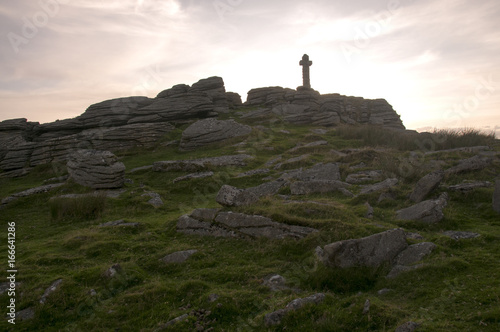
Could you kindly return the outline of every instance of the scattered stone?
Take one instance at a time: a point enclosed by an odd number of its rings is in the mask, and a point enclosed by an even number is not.
[[[148,165],[146,166],[138,167],[133,169],[128,172],[130,173],[134,173],[142,171],[147,171],[152,169],[153,167],[153,165]]]
[[[406,231],[406,235],[407,239],[420,240],[424,239],[425,238],[421,235],[417,233],[407,232]]]
[[[157,329],[156,328],[155,332],[159,332],[164,330],[169,327],[176,324],[177,323],[182,322],[188,319],[189,318],[189,314],[184,314],[169,321],[161,326]]]
[[[271,159],[267,162],[266,162],[265,166],[269,167],[275,164],[281,160],[282,160],[282,156],[278,156],[276,157],[275,157]]]
[[[182,134],[180,145],[180,149],[185,150],[191,150],[211,144],[221,142],[229,139],[246,136],[250,134],[253,129],[249,126],[240,124],[233,120],[217,120],[213,118],[200,120],[188,127]]]
[[[173,180],[173,183],[176,183],[182,181],[205,178],[214,176],[214,174],[211,170],[210,172],[203,172],[193,173],[183,176],[177,178]]]
[[[279,325],[284,316],[289,312],[297,310],[308,304],[318,304],[325,300],[325,294],[321,293],[318,293],[308,297],[296,299],[287,304],[285,308],[276,311],[265,315],[265,322],[266,326],[270,326]]]
[[[445,153],[461,152],[470,153],[478,153],[491,150],[492,149],[488,146],[477,146],[473,147],[466,147],[450,149],[445,150],[429,151],[425,152],[425,155],[429,155]]]
[[[281,176],[282,179],[286,180],[309,181],[314,180],[337,181],[341,179],[339,167],[336,163],[330,163],[324,164],[320,163],[308,169],[302,170],[302,169],[291,171],[289,171]]]
[[[322,141],[318,141],[309,143],[303,145],[299,145],[287,151],[292,153],[304,148],[310,148],[320,146],[328,145],[328,142],[324,140],[320,140]]]
[[[457,191],[463,193],[467,193],[476,189],[481,188],[487,188],[492,186],[493,185],[491,182],[485,181],[477,181],[473,182],[468,182],[456,185],[449,186],[448,189],[452,191]]]
[[[5,282],[0,284],[0,295],[2,294],[11,288],[15,288],[17,289],[21,284],[20,282],[16,282],[11,284],[10,282]],[[13,286],[15,287],[12,287]]]
[[[372,219],[374,214],[374,210],[372,206],[368,203],[370,202],[367,202],[364,204],[367,210],[366,215],[365,213],[365,218]]]
[[[399,181],[395,178],[391,178],[378,183],[372,185],[364,186],[362,188],[360,192],[361,195],[365,194],[369,194],[389,189],[397,185]]]
[[[317,250],[318,258],[326,265],[334,268],[338,267],[342,268],[359,267],[377,267],[384,263],[393,261],[397,256],[401,252],[408,247],[405,232],[401,229],[394,229],[359,239],[344,240],[327,245],[321,250]]]
[[[26,197],[37,194],[44,193],[48,192],[59,187],[63,186],[65,183],[58,183],[54,184],[51,184],[45,185],[38,187],[29,189],[12,195],[3,199],[2,199],[1,203],[2,205],[7,204],[16,200],[22,197]]]
[[[246,166],[245,160],[254,158],[252,156],[244,154],[240,154],[238,155],[222,156],[216,157],[186,160],[157,161],[153,165],[153,171],[157,172],[161,172],[182,171],[194,172],[205,169],[208,167],[240,166]]]
[[[412,322],[410,321],[396,328],[395,332],[413,332],[420,326],[418,323]]]
[[[89,292],[89,295],[93,297],[97,296],[97,292],[93,289],[92,288]]]
[[[442,234],[455,240],[468,239],[476,238],[480,236],[480,234],[471,232],[453,231],[445,231],[447,232],[443,232]]]
[[[198,252],[198,250],[188,250],[184,251],[181,251],[170,254],[162,258],[161,261],[162,261],[167,264],[174,263],[184,263],[189,257]]]
[[[369,314],[371,303],[369,299],[367,299],[364,304],[364,305],[363,309],[362,314],[365,315]]]
[[[48,179],[43,181],[43,183],[55,183],[53,182],[61,183],[67,181],[69,177],[69,175],[65,175],[65,176],[56,177]]]
[[[498,213],[500,213],[500,179],[497,179],[495,183],[495,188],[493,196],[493,209]]]
[[[103,275],[107,278],[113,278],[114,276],[122,271],[122,266],[121,268],[120,264],[115,264],[113,265],[105,271]]]
[[[271,171],[267,168],[263,168],[265,169],[259,169],[253,170],[246,172],[238,174],[236,177],[239,178],[251,176],[258,175],[268,174]]]
[[[348,175],[345,181],[346,182],[352,184],[358,184],[370,182],[375,181],[379,181],[382,177],[382,171],[378,170],[372,171],[374,170],[370,170],[366,171],[360,171],[360,172]]]
[[[444,192],[438,199],[434,200],[426,200],[408,208],[403,209],[396,211],[397,219],[402,220],[409,220],[418,221],[426,223],[436,223],[442,220],[444,217],[443,208],[447,205],[448,195]]]
[[[16,319],[18,319],[22,321],[33,319],[35,315],[35,312],[33,308],[31,307],[30,307],[17,312],[16,313]]]
[[[332,180],[313,180],[309,181],[298,181],[291,184],[290,188],[292,195],[304,195],[320,193],[329,193],[338,191],[344,193],[343,188],[344,190],[351,185],[340,181]]]
[[[310,156],[311,155],[307,154],[305,155],[300,156],[292,158],[291,158],[282,163],[280,163],[274,166],[274,169],[277,170],[284,168],[290,167],[290,165],[294,165],[303,161],[307,160]]]
[[[377,201],[378,205],[379,204],[384,201],[395,201],[396,199],[395,195],[393,193],[389,192],[384,192],[383,194],[382,192]]]
[[[245,189],[239,189],[233,186],[225,185],[220,189],[217,195],[216,200],[219,204],[229,207],[234,206],[245,206],[253,204],[257,202],[261,196],[275,195],[284,184],[284,181],[273,181],[271,182],[264,183],[258,186]]]
[[[115,155],[108,151],[86,150],[80,150],[70,155],[67,167],[71,178],[78,184],[95,189],[107,189],[120,188],[123,186],[125,178],[125,167],[123,163],[119,162]]]
[[[137,223],[128,223],[123,220],[117,220],[115,221],[107,222],[99,225],[99,227],[118,227],[116,226],[123,227],[137,227],[141,224]]]
[[[265,278],[264,277],[263,285],[269,288],[272,292],[284,290],[289,288],[286,284],[286,279],[280,275],[271,275]]]
[[[393,291],[392,289],[385,288],[380,290],[376,293],[379,295],[384,295]]]
[[[419,180],[414,190],[410,195],[410,200],[416,203],[420,203],[427,196],[438,187],[441,182],[444,178],[444,171],[431,172],[433,173],[428,174]]]
[[[40,304],[44,304],[45,303],[48,296],[57,290],[61,283],[62,283],[63,279],[57,279],[59,280],[54,281],[49,288],[46,289],[39,302]]]
[[[141,195],[142,197],[147,196],[151,198],[148,202],[149,205],[150,203],[153,207],[158,208],[162,207],[164,204],[159,194],[154,192],[149,192],[142,195]]]
[[[323,135],[328,133],[328,130],[324,129],[311,129],[311,132],[318,135]]]
[[[217,301],[220,297],[218,294],[210,294],[208,297],[208,302],[212,303]]]
[[[450,168],[445,171],[445,174],[448,176],[453,174],[457,174],[461,173],[481,170],[485,168],[490,164],[491,160],[480,156],[476,156],[471,158],[460,161],[458,165]]]
[[[192,215],[184,215],[179,218],[177,224],[177,230],[178,232],[190,235],[210,236],[217,237],[233,237],[235,238],[240,236],[236,232],[229,230],[215,224],[213,224],[213,220],[215,217],[211,220],[198,220]]]

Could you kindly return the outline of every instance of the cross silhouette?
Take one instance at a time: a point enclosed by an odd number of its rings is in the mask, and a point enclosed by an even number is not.
[[[309,60],[309,56],[306,54],[304,54],[301,61],[300,60],[299,65],[303,67],[303,87],[309,89],[311,88],[310,79],[310,73],[309,69],[313,62]]]

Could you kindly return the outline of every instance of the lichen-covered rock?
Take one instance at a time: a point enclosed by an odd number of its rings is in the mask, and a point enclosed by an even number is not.
[[[84,186],[96,189],[106,189],[119,188],[123,186],[125,179],[125,167],[123,163],[119,162],[115,155],[108,151],[86,150],[80,150],[70,155],[67,167],[70,177],[77,183]]]
[[[180,148],[184,150],[191,150],[211,144],[220,142],[237,137],[243,137],[249,135],[253,129],[249,126],[240,124],[233,120],[218,120],[211,118],[198,121],[187,128],[182,134],[182,138],[180,144]]]

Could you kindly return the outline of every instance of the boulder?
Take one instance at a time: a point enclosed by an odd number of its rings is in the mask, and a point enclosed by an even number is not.
[[[153,207],[158,208],[162,207],[164,205],[163,201],[158,193],[153,192],[149,192],[142,195],[140,196],[145,197],[150,197],[149,201],[148,199],[148,204],[152,205]]]
[[[498,213],[500,213],[500,179],[497,179],[495,183],[495,187],[493,197],[493,209]]]
[[[63,281],[63,279],[59,279],[55,281],[46,289],[39,302],[41,304],[45,304],[46,301],[48,296],[57,290]]]
[[[79,150],[71,155],[67,164],[67,167],[70,177],[77,183],[84,186],[96,189],[104,189],[119,188],[123,186],[125,179],[125,167],[123,163],[119,162],[115,155],[108,151],[86,150]]]
[[[229,139],[246,136],[250,134],[252,130],[252,127],[240,124],[233,120],[218,120],[210,118],[198,121],[187,128],[182,134],[182,138],[180,144],[180,148],[183,150],[191,150],[211,144],[221,142]]]
[[[206,94],[210,98],[213,103],[215,111],[220,111],[225,112],[228,108],[228,104],[223,78],[214,76],[209,78],[203,79],[192,85],[188,92],[193,93],[198,93],[200,92]]]
[[[188,92],[190,88],[190,86],[185,84],[178,84],[176,85],[175,85],[171,88],[163,91],[158,94],[156,98],[165,98],[172,97],[184,94]]]
[[[321,250],[317,250],[318,258],[327,266],[337,268],[364,267],[377,267],[385,263],[392,263],[401,252],[408,247],[405,232],[401,229],[394,229],[359,239],[344,240],[327,245]]]
[[[177,224],[177,231],[181,233],[192,235],[196,235],[218,237],[238,237],[240,236],[233,231],[227,230],[224,228],[217,225],[213,224],[213,220],[215,217],[211,220],[202,220],[196,219],[192,213],[191,215],[184,215],[179,218]]]
[[[395,265],[406,265],[406,266],[414,264],[422,260],[426,256],[430,254],[436,247],[435,243],[427,242],[423,242],[411,245],[400,253],[395,260]]]
[[[247,100],[245,104],[250,106],[257,105],[274,105],[278,103],[286,101],[285,96],[287,92],[294,91],[290,89],[285,89],[281,87],[266,87],[264,88],[259,88],[253,89],[248,92]]]
[[[432,172],[432,173],[428,174],[419,180],[414,190],[410,195],[410,200],[416,203],[420,202],[433,191],[436,189],[444,178],[445,175],[443,171]]]
[[[398,220],[409,220],[418,221],[426,223],[436,223],[440,221],[444,218],[443,208],[447,205],[448,195],[445,193],[440,196],[440,199],[433,200],[429,200],[423,201],[417,204],[407,208],[399,210],[396,212]]]

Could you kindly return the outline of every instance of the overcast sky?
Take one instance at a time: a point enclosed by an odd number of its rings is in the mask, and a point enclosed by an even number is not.
[[[298,63],[304,53],[309,54],[312,61],[311,86],[322,93],[337,93],[368,98],[385,98],[401,116],[407,128],[475,127],[500,131],[500,2],[495,0],[230,0],[19,0],[0,3],[0,26],[2,33],[0,48],[0,120],[23,117],[31,121],[48,122],[77,116],[93,103],[122,96],[141,95],[154,97],[161,91],[179,83],[192,84],[203,78],[214,76],[223,76],[227,91],[238,92],[246,101],[247,92],[253,88],[271,86],[295,88],[301,84],[301,70]]]

